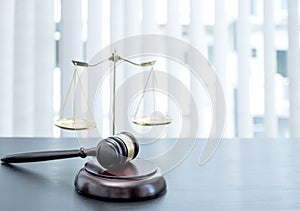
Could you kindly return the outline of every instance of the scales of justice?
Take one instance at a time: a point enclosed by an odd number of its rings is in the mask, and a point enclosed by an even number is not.
[[[158,167],[152,162],[142,159],[133,159],[137,156],[139,147],[138,142],[132,135],[126,132],[116,133],[116,92],[117,70],[117,62],[123,61],[133,65],[146,68],[151,67],[149,71],[143,91],[134,115],[131,120],[134,123],[141,126],[154,126],[171,124],[172,120],[168,115],[157,115],[155,111],[155,98],[154,89],[152,97],[153,112],[152,115],[145,115],[139,116],[137,115],[144,97],[146,89],[152,77],[153,89],[155,85],[155,75],[153,67],[156,61],[148,61],[141,63],[137,63],[125,58],[120,57],[115,50],[110,57],[94,64],[73,60],[74,69],[69,87],[60,112],[60,118],[54,124],[58,127],[69,130],[88,130],[96,127],[96,122],[77,117],[63,118],[63,112],[69,96],[72,85],[75,93],[76,79],[79,87],[82,86],[77,69],[78,66],[87,68],[96,66],[108,61],[113,62],[112,83],[112,136],[100,142],[96,148],[96,153],[84,152],[84,154],[89,155],[96,156],[99,166],[94,162],[87,162],[84,167],[80,170],[75,179],[75,187],[78,192],[88,196],[95,197],[106,200],[129,201],[134,201],[155,198],[166,192],[166,183]]]

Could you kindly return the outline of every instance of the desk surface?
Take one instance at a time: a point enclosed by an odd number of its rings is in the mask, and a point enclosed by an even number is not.
[[[203,166],[198,166],[197,161],[203,145],[203,140],[198,141],[190,155],[176,168],[166,174],[167,186],[167,193],[159,198],[147,201],[126,203],[106,202],[88,198],[78,194],[75,190],[73,184],[75,176],[86,160],[78,158],[37,163],[19,164],[10,166],[0,165],[0,210],[111,210],[234,210],[276,210],[300,209],[300,140],[285,140],[277,139],[269,140],[263,139],[249,140],[223,140],[216,153],[210,161]],[[0,138],[0,155],[26,151],[64,149],[75,149],[79,147],[76,139],[20,138]]]

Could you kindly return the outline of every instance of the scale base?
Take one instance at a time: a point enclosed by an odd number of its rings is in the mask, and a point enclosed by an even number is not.
[[[159,173],[159,169],[154,166],[151,162],[137,158],[121,168],[113,170],[107,171],[99,166],[91,162],[87,162],[84,167],[80,170],[75,179],[75,187],[78,192],[89,197],[95,198],[106,201],[141,201],[155,198],[160,196],[166,192],[166,182],[162,175]]]

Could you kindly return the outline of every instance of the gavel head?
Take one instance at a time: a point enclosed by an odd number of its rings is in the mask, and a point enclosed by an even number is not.
[[[139,150],[139,146],[136,138],[131,134],[127,132],[123,132],[115,135],[102,140],[99,143],[96,150],[96,156],[98,163],[102,166],[107,169],[112,169],[117,168],[121,166],[129,161],[133,159],[137,156]]]

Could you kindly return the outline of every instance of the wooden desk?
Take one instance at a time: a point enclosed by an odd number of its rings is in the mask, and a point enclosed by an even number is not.
[[[104,202],[82,196],[75,191],[73,183],[75,176],[86,160],[78,158],[27,164],[19,164],[11,166],[0,165],[0,210],[113,210],[251,210],[281,210],[300,209],[300,140],[264,139],[251,140],[223,140],[215,155],[206,165],[200,167],[197,163],[204,141],[199,140],[188,158],[180,165],[165,175],[168,187],[167,193],[161,197],[153,200],[140,202],[122,203]],[[0,138],[0,155],[18,152],[41,150],[71,149],[80,147],[76,139],[20,138]]]

